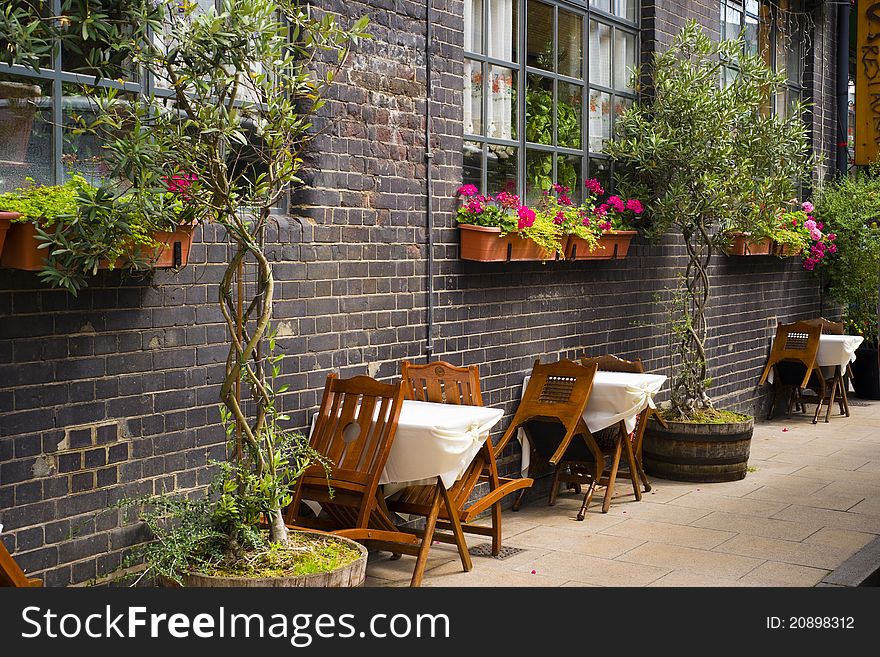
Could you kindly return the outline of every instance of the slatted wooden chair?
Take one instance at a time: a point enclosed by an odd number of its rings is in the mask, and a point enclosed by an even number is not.
[[[607,474],[599,484],[607,486],[603,505],[603,512],[608,512],[613,494],[615,481],[618,475],[624,475],[631,481],[636,500],[641,500],[640,478],[647,493],[652,489],[641,464],[642,441],[648,420],[652,414],[656,414],[655,409],[649,408],[640,413],[635,429],[628,435],[623,421],[610,428],[608,433],[614,433],[610,440],[604,440],[594,434],[600,447],[610,462]],[[644,366],[639,358],[629,362],[614,355],[603,355],[596,357],[582,357],[580,363],[585,366],[597,365],[599,371],[634,373],[644,373]],[[623,452],[626,456],[627,463],[621,468],[620,458]],[[630,445],[627,449],[623,439],[629,439]]]
[[[331,464],[329,477],[322,466],[314,465],[307,469],[295,485],[293,498],[285,517],[288,526],[313,528],[331,532],[397,554],[403,553],[417,557],[410,586],[418,586],[421,582],[442,497],[451,505],[444,487],[439,485],[431,501],[425,530],[420,532],[409,531],[395,526],[380,493],[379,482],[392,445],[403,401],[402,384],[384,384],[364,375],[342,380],[331,374],[327,379],[320,408],[310,439],[311,446],[326,457]],[[317,518],[309,518],[299,512],[304,499],[320,503],[322,512]],[[471,566],[466,550],[461,559],[467,571]],[[452,523],[457,524],[457,516],[453,516]]]
[[[502,539],[502,527],[501,500],[507,495],[530,487],[534,481],[529,478],[505,478],[499,477],[492,441],[488,438],[465,472],[449,490],[451,500],[464,532],[484,536],[491,536],[493,556],[500,553]],[[442,361],[417,366],[404,360],[400,366],[405,398],[428,402],[482,406],[483,402],[479,383],[479,375],[477,366],[457,367]],[[387,501],[388,508],[394,512],[427,516],[434,486],[410,486]],[[437,528],[443,530],[451,529],[448,512],[445,506],[440,512]],[[491,508],[491,527],[472,524],[479,515]],[[453,543],[454,536],[437,533],[434,539]],[[475,491],[482,482],[489,488],[480,497],[474,498]]]
[[[838,395],[838,402],[841,413],[849,417],[850,413],[848,403],[848,399],[847,390],[852,373],[850,364],[848,363],[843,371],[839,372],[835,371],[834,376],[831,381],[832,385],[836,384]],[[844,326],[843,322],[837,322],[820,317],[802,321],[808,324],[815,324],[820,326],[824,335],[844,335]],[[827,411],[830,413],[830,404]]]
[[[510,425],[495,449],[498,456],[519,428],[524,429],[533,449],[556,468],[548,504],[555,504],[559,483],[564,482],[588,485],[587,491],[576,519],[583,520],[597,484],[602,476],[604,468],[603,454],[583,420],[582,416],[588,400],[597,366],[586,367],[568,360],[544,365],[538,359],[534,366],[526,390]],[[566,475],[564,465],[576,465],[576,473]],[[513,508],[519,508],[524,491],[521,492]]]
[[[42,580],[28,577],[21,569],[10,554],[1,540],[0,543],[0,587],[42,587]]]
[[[828,399],[829,404],[833,404],[833,397],[827,394],[825,379],[816,365],[816,360],[821,332],[821,326],[802,322],[796,322],[789,324],[778,324],[770,355],[759,380],[759,385],[766,382],[772,370],[774,374],[774,393],[767,419],[771,419],[777,402],[784,392],[789,393],[788,410],[788,417],[791,417],[792,408],[802,389],[811,388],[819,400],[813,422],[817,422],[823,399]]]

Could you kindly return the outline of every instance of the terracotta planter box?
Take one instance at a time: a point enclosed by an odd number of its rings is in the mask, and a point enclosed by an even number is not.
[[[772,246],[771,253],[779,257],[792,257],[800,254],[801,250],[791,246],[773,242]]]
[[[574,235],[569,235],[565,250],[565,257],[569,260],[608,260],[626,257],[631,240],[637,235],[637,231],[612,231],[601,235],[595,249],[590,252],[588,242]]]
[[[35,226],[30,222],[13,224],[8,231],[0,260],[0,266],[29,271],[39,271],[44,268],[48,249],[37,249],[40,243],[37,239]]]
[[[0,260],[0,266],[29,271],[41,271],[45,266],[48,249],[37,249],[40,243],[37,239],[35,226],[30,223],[17,223],[10,226]],[[173,232],[159,231],[152,237],[163,245],[147,256],[154,268],[180,267],[186,265],[193,238],[194,226],[185,226]],[[106,269],[107,265],[102,265],[100,269]],[[117,263],[117,268],[123,263]]]
[[[731,235],[732,241],[726,250],[727,255],[742,256],[747,256],[770,255],[775,244],[771,238],[765,238],[754,241],[749,233],[736,233]]]
[[[532,240],[520,237],[518,233],[512,233],[502,236],[500,228],[478,226],[466,224],[459,224],[460,244],[460,259],[484,262],[530,261],[543,261],[556,259],[556,253],[552,253],[545,250]]]
[[[0,254],[2,254],[7,232],[10,229],[12,221],[17,219],[20,217],[20,213],[14,212],[8,212],[0,211]]]

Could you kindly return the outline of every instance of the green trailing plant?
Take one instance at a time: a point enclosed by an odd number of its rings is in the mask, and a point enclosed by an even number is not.
[[[620,190],[643,200],[652,222],[648,234],[656,237],[675,227],[682,235],[688,258],[684,278],[688,302],[686,313],[689,319],[678,341],[680,358],[672,377],[672,406],[678,417],[691,417],[714,408],[709,393],[706,345],[708,330],[706,312],[710,296],[709,261],[725,246],[729,230],[749,230],[749,221],[773,210],[795,195],[794,181],[807,178],[813,166],[800,104],[785,118],[765,111],[775,92],[785,83],[785,74],[773,72],[758,56],[744,55],[742,40],[714,41],[692,21],[673,40],[668,50],[655,53],[646,70],[636,70],[635,79],[650,79],[652,87],[642,100],[629,108],[617,119],[618,139],[607,144],[604,150],[621,165]],[[719,85],[725,64],[736,60],[738,75],[728,85]]]
[[[880,282],[880,163],[875,163],[865,170],[858,170],[851,176],[840,178],[828,183],[820,190],[815,199],[815,217],[824,223],[825,228],[837,235],[837,252],[826,258],[823,275],[828,295],[832,300],[842,305],[846,333],[864,335],[866,342],[877,344],[878,334],[878,286]]]

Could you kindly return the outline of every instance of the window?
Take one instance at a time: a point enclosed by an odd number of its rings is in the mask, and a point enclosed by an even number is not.
[[[804,63],[806,51],[805,42],[806,30],[802,20],[803,9],[799,0],[777,0],[771,4],[768,0],[721,0],[721,37],[726,40],[743,36],[744,50],[750,54],[759,54],[767,64],[777,71],[786,73],[787,81],[785,87],[778,92],[771,110],[785,117],[796,102],[804,99]],[[732,61],[725,71],[725,82],[732,80],[737,74],[736,63]]]
[[[602,153],[605,142],[613,136],[614,118],[636,98],[629,79],[638,57],[636,0],[582,0],[574,5],[548,0],[465,0],[464,134],[464,181],[492,194],[502,191],[517,192],[532,200],[555,182],[571,187],[574,197],[580,195],[584,178],[598,177],[607,188],[611,181],[611,166]]]
[[[94,135],[84,135],[74,128],[79,117],[88,115],[92,108],[81,92],[83,85],[95,84],[95,41],[88,41],[76,36],[82,27],[74,21],[68,21],[73,38],[56,51],[55,56],[43,59],[39,73],[21,66],[0,65],[0,192],[9,191],[23,185],[27,177],[40,184],[60,184],[75,172],[98,184],[109,172],[101,154],[101,147]],[[154,89],[159,96],[163,93],[160,80],[141,79],[129,60],[120,59],[104,62],[106,75],[98,84],[102,87],[113,87],[133,94]],[[45,0],[47,15],[62,16],[73,14],[81,9],[82,0]],[[111,17],[125,0],[98,0],[87,3],[94,9],[96,5]],[[214,0],[199,0],[195,3],[202,8],[213,6]],[[109,42],[119,38],[119,34],[105,34],[102,39]]]

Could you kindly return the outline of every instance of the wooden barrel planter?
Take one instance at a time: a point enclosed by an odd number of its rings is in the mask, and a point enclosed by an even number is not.
[[[666,430],[652,418],[646,429],[642,446],[643,467],[648,474],[665,479],[693,482],[720,482],[741,480],[746,476],[753,428],[753,419],[738,423],[714,424],[702,424],[669,422]]]
[[[853,375],[852,380],[855,397],[874,400],[880,399],[880,355],[875,345],[863,343],[856,351],[856,360],[851,363],[851,367]]]
[[[217,576],[194,573],[184,576],[184,585],[188,587],[208,587],[235,588],[239,587],[256,588],[353,587],[362,587],[365,577],[368,551],[363,545],[344,537],[307,532],[315,536],[323,536],[326,540],[344,543],[359,551],[360,557],[349,564],[328,572],[267,578],[224,576]]]

